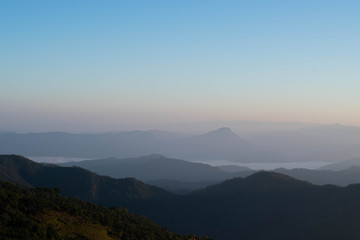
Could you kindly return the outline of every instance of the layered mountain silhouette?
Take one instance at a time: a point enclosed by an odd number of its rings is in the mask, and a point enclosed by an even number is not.
[[[102,175],[106,175],[118,178],[134,177],[149,184],[157,186],[176,193],[185,193],[205,187],[235,177],[245,177],[257,172],[247,168],[235,166],[221,166],[215,167],[205,164],[188,162],[183,160],[169,158],[159,155],[151,155],[137,158],[121,159],[109,158],[111,159],[90,160],[60,164],[60,166],[76,166],[84,168]],[[272,171],[288,175],[297,179],[307,181],[317,185],[332,184],[341,186],[345,186],[355,183],[360,183],[360,168],[356,166],[340,171],[323,170],[295,169],[286,169],[280,168]],[[352,166],[357,164],[359,159],[353,159],[338,165]],[[339,166],[336,164],[328,166]]]
[[[268,172],[259,172],[244,178],[234,178],[218,184],[184,195],[175,195],[154,187],[149,186],[133,179],[114,179],[107,177],[102,177],[77,167],[73,168],[50,166],[34,163],[27,159],[17,156],[0,156],[1,169],[0,176],[9,180],[13,177],[18,181],[26,182],[33,187],[37,185],[59,187],[64,194],[110,206],[119,205],[126,207],[132,212],[146,216],[162,226],[179,233],[194,233],[202,235],[206,235],[219,240],[252,239],[302,239],[357,239],[360,225],[360,185],[351,185],[347,187],[341,187],[330,185],[319,186],[295,179],[280,173]]]
[[[90,160],[74,162],[69,162],[58,165],[63,166],[76,166],[84,168],[102,175],[112,176],[117,178],[134,177],[143,181],[150,181],[167,179],[188,182],[215,180],[223,180],[241,175],[241,171],[237,171],[234,173],[229,172],[217,167],[213,167],[207,164],[190,162],[178,159],[167,158],[167,157],[160,155],[154,154],[152,155],[135,158],[118,159],[113,158],[94,160]],[[243,170],[251,170],[247,168],[243,168]]]
[[[242,162],[303,162],[312,161],[339,162],[360,156],[360,128],[335,124],[329,125],[311,126],[304,124],[291,124],[284,128],[279,127],[285,123],[272,123],[251,122],[244,124],[250,129],[238,128],[237,124],[228,124],[236,129],[239,136],[233,132],[230,128],[222,127],[201,135],[187,135],[163,131],[138,131],[78,134],[61,132],[33,133],[20,134],[16,133],[0,133],[0,154],[18,154],[35,157],[58,157],[92,159],[108,158],[110,156],[117,158],[126,158],[150,155],[156,153],[170,157],[191,160],[226,160]],[[265,130],[261,127],[264,123],[267,126]],[[270,130],[273,125],[274,131]],[[214,127],[220,124],[216,123]]]
[[[233,169],[237,171],[230,172],[226,167],[213,167],[207,164],[190,162],[178,159],[167,158],[161,155],[152,154],[154,155],[133,158],[119,159],[113,158],[94,160],[90,160],[74,162],[69,162],[58,165],[63,166],[78,166],[89,170],[101,175],[105,175],[117,178],[133,177],[150,184],[155,185],[175,193],[184,193],[211,185],[230,178],[237,177],[245,177],[255,172],[248,168],[239,168],[233,167]]]
[[[356,239],[358,230],[360,217],[357,210],[360,206],[359,200],[360,196],[360,185],[352,185],[346,188],[327,185],[323,186],[318,186],[292,178],[282,174],[267,172],[258,172],[244,179],[236,178],[184,196],[182,204],[178,206],[179,210],[176,225],[168,222],[167,226],[178,231],[192,231],[196,229],[197,233],[206,234],[217,239],[339,239]],[[158,219],[149,212],[150,217],[164,225],[168,220]]]
[[[155,131],[144,131],[118,132],[95,134],[77,134],[57,132],[49,133],[30,133],[26,134],[8,133],[0,133],[0,153],[7,154],[20,154],[26,156],[43,156],[85,158],[95,159],[98,158],[105,158],[111,156],[118,158],[124,158],[135,157],[143,155],[150,155],[155,153],[165,155],[174,158],[179,158],[191,160],[226,160],[248,162],[254,162],[291,161],[290,157],[273,151],[266,151],[240,138],[228,128],[221,128],[203,135],[187,136],[174,133]]]
[[[103,205],[110,206],[127,205],[132,203],[132,201],[146,199],[165,199],[168,197],[173,197],[173,195],[157,187],[150,186],[132,178],[115,179],[107,176],[101,176],[79,167],[61,167],[54,165],[44,164],[40,164],[23,157],[15,155],[0,155],[0,179],[31,187],[60,188],[63,195],[80,199],[90,202]]]

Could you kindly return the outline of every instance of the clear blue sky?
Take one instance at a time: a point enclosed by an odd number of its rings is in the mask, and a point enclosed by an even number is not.
[[[72,131],[155,128],[161,124],[180,122],[218,120],[296,121],[308,122],[333,123],[337,122],[350,125],[360,125],[360,1],[305,0],[301,1],[208,1],[149,1],[73,1],[0,0],[0,131],[36,131],[59,130]]]

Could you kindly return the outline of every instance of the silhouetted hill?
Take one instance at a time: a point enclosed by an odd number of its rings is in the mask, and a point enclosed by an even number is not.
[[[13,182],[19,184],[23,185],[32,186],[26,179],[31,175],[43,169],[44,165],[36,163],[24,157],[15,155],[0,155],[0,179]]]
[[[0,181],[0,206],[1,210],[0,227],[1,240],[19,240],[28,239],[35,240],[49,239],[95,240],[116,240],[125,239],[129,240],[148,239],[155,239],[159,240],[170,239],[177,240],[200,239],[194,236],[184,236],[173,233],[155,224],[144,217],[135,216],[130,214],[121,208],[111,209],[98,206],[78,200],[62,197],[56,189],[51,189],[37,188],[31,189],[13,184],[8,182]]]
[[[0,179],[10,181],[29,186],[59,188],[65,196],[78,198],[93,203],[109,206],[127,206],[136,200],[149,199],[165,199],[173,195],[159,188],[150,186],[139,181],[133,178],[117,179],[105,176],[100,176],[87,170],[77,167],[61,167],[53,165],[48,165],[36,163],[23,157],[15,155],[0,155]]]
[[[152,154],[154,155],[125,159],[120,159],[112,158],[96,160],[89,160],[59,164],[61,166],[78,166],[97,173],[101,175],[105,175],[117,178],[134,177],[149,184],[154,185],[175,193],[180,193],[182,194],[217,183],[224,180],[235,177],[245,177],[255,172],[247,168],[233,167],[231,168],[237,171],[229,172],[229,167],[226,172],[219,167],[213,167],[207,164],[197,163],[176,159],[168,158],[160,155]],[[249,170],[247,171],[240,171],[242,170]]]
[[[40,183],[48,186],[59,187],[68,195],[75,195],[79,198],[111,206],[121,205],[127,207],[130,211],[147,217],[172,231],[185,234],[194,233],[200,235],[205,235],[220,240],[254,239],[283,240],[287,239],[302,240],[316,240],[320,239],[333,240],[343,239],[350,240],[357,239],[360,227],[360,185],[350,185],[346,187],[340,187],[332,185],[319,186],[295,179],[280,173],[268,172],[259,172],[244,178],[236,178],[184,195],[174,195],[157,188],[151,187],[133,179],[118,180],[107,177],[102,177],[77,167],[72,168],[48,166],[36,164],[29,169],[37,169],[25,176],[23,172],[15,174],[29,184]],[[9,156],[18,160],[19,167],[13,166],[8,169],[21,169],[21,163],[30,164],[17,156]],[[9,163],[9,159],[3,163]],[[7,169],[5,165],[2,169]],[[34,177],[38,182],[34,181]]]
[[[236,193],[244,192],[245,191],[250,192],[254,191],[281,190],[289,188],[292,189],[299,187],[307,187],[312,185],[307,182],[303,182],[289,176],[283,174],[272,172],[268,172],[262,171],[253,174],[245,178],[236,178],[230,179],[218,184],[208,187],[203,190],[196,191],[191,194],[195,194],[211,194],[218,195],[219,193],[224,194],[228,194],[232,195]]]
[[[95,160],[90,160],[75,162],[71,162],[59,164],[61,166],[78,166],[84,168],[102,175],[106,175],[118,178],[130,177],[134,177],[143,181],[149,181],[169,179],[169,180],[184,181],[188,182],[191,181],[206,181],[223,180],[237,176],[241,176],[241,172],[231,173],[223,171],[217,167],[213,167],[207,164],[197,163],[176,159],[169,158],[159,155],[152,155],[135,158],[121,159],[114,158]]]
[[[174,229],[191,231],[196,229],[197,233],[206,234],[217,239],[314,239],[357,239],[358,227],[360,227],[360,215],[358,211],[360,204],[360,185],[354,185],[344,188],[333,186],[317,186],[277,173],[259,172],[244,179],[238,178],[229,180],[185,196],[183,208],[179,207],[183,217],[177,225],[170,224],[166,225]]]

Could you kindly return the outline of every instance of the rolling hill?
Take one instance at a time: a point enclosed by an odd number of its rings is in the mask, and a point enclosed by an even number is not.
[[[12,183],[0,181],[0,207],[1,211],[0,226],[1,240],[20,240],[27,239],[38,240],[46,239],[92,240],[116,240],[125,239],[129,240],[148,239],[160,240],[167,239],[179,240],[202,239],[192,235],[186,236],[173,233],[155,224],[146,218],[129,214],[126,209],[118,208],[111,209],[84,202],[84,201],[62,197],[57,189],[33,188],[21,187]]]
[[[87,169],[101,175],[105,175],[117,178],[133,177],[149,184],[154,185],[175,193],[185,193],[214,184],[233,177],[244,177],[249,175],[255,171],[245,167],[241,168],[236,166],[230,167],[213,167],[207,164],[189,162],[184,160],[168,158],[157,154],[135,158],[118,159],[113,158],[94,160],[89,160],[74,162],[70,162],[59,164],[61,166],[76,166]],[[230,171],[231,169],[235,171]]]
[[[236,171],[235,173],[228,172],[216,167],[213,167],[207,164],[190,162],[178,159],[167,158],[161,155],[154,154],[152,155],[135,158],[118,159],[113,158],[94,160],[89,160],[59,164],[61,166],[76,166],[84,168],[102,175],[112,176],[117,178],[134,177],[143,181],[149,181],[169,179],[179,181],[189,181],[187,182],[223,180],[237,176],[241,176],[241,171]],[[241,169],[244,170],[251,170],[249,169]]]
[[[151,187],[134,179],[115,179],[99,176],[86,170],[77,167],[71,168],[67,167],[49,166],[35,163],[18,156],[0,156],[1,170],[0,175],[2,179],[4,175],[9,179],[12,175],[16,181],[20,180],[34,186],[40,184],[60,188],[64,195],[76,197],[85,200],[99,203],[109,206],[120,206],[128,208],[130,212],[145,216],[161,226],[165,227],[174,232],[185,234],[193,233],[221,240],[254,239],[284,240],[289,239],[301,240],[306,239],[313,240],[324,239],[331,240],[344,239],[348,240],[357,239],[360,226],[360,184],[355,184],[344,187],[329,185],[320,186],[296,179],[280,173],[272,172],[259,172],[244,178],[234,178],[185,195],[175,195],[155,187]],[[7,174],[2,173],[9,164]],[[70,182],[65,184],[59,182]]]
[[[54,165],[42,164],[36,163],[26,158],[15,155],[0,155],[0,179],[13,182],[18,184],[35,187],[59,188],[64,196],[76,198],[98,204],[109,206],[125,206],[130,205],[135,201],[140,201],[146,199],[162,200],[171,197],[175,196],[157,187],[150,186],[139,181],[133,178],[116,179],[105,176],[101,176],[87,170],[77,167],[61,167]]]

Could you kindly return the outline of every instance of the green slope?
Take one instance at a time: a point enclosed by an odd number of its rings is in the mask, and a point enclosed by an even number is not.
[[[126,210],[120,208],[112,209],[102,207],[79,200],[62,197],[57,189],[33,188],[21,187],[12,183],[0,181],[0,235],[2,240],[15,240],[19,239],[36,240],[52,239],[57,240],[113,240],[117,239],[138,240],[142,239],[147,240],[157,239],[159,240],[170,239],[177,240],[200,239],[193,236],[186,236],[175,234],[163,228],[158,226],[144,217],[135,216],[130,214]]]
[[[50,166],[44,166],[16,156],[6,156],[2,158],[15,158],[11,161],[2,161],[0,155],[0,177],[14,176],[14,181],[23,181],[33,186],[49,186],[61,188],[63,192],[70,196],[101,203],[108,206],[120,206],[128,208],[130,212],[141,214],[172,231],[185,234],[192,233],[205,236],[209,236],[219,240],[236,240],[240,239],[259,240],[304,240],[336,240],[340,239],[349,240],[359,240],[360,218],[360,185],[351,185],[347,187],[340,187],[331,185],[319,186],[295,179],[279,173],[267,172],[260,172],[245,178],[235,178],[193,193],[180,196],[147,185],[134,179],[115,179],[100,176],[80,168],[66,168]]]

